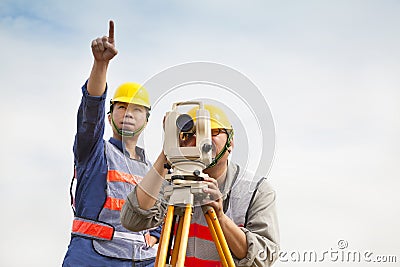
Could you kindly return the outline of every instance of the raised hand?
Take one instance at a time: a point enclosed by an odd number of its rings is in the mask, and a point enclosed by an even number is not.
[[[89,95],[96,96],[101,96],[105,92],[106,86],[106,79],[107,69],[110,61],[118,52],[115,47],[114,32],[114,22],[110,19],[109,26],[109,32],[108,36],[104,36],[100,38],[93,40],[91,46],[93,55],[95,60],[94,61],[89,79],[88,80],[87,88]]]
[[[96,61],[102,61],[107,62],[111,60],[118,52],[116,48],[115,49],[114,28],[114,22],[110,19],[109,26],[109,32],[108,36],[104,36],[100,38],[100,37],[92,41],[92,42],[91,46],[93,55]]]

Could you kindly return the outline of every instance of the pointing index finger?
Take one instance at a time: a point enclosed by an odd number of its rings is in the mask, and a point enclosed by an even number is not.
[[[109,22],[109,33],[108,38],[110,43],[114,43],[114,23],[111,19]]]

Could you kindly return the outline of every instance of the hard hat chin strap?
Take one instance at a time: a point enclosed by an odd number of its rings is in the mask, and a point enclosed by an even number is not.
[[[225,153],[231,145],[231,141],[233,137],[233,129],[232,129],[228,136],[227,140],[222,150],[216,156],[213,160],[207,167],[207,169],[215,166]]]
[[[136,134],[140,132],[145,128],[146,124],[146,122],[138,129],[134,131],[125,130],[121,129],[118,128],[113,118],[112,113],[113,112],[110,112],[112,124],[115,130],[116,130],[118,134],[124,137],[132,137],[136,135]]]

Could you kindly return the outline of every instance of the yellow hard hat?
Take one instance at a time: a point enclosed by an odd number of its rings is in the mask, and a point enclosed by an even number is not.
[[[205,106],[204,104],[204,108],[209,111],[210,115],[211,125],[211,129],[215,129],[220,128],[232,130],[232,126],[227,116],[224,112],[223,110],[218,107],[211,105],[206,104]],[[188,113],[192,118],[195,123],[196,121],[196,111],[200,108],[198,107],[193,107]]]
[[[121,102],[135,104],[140,105],[146,107],[150,109],[151,107],[149,97],[149,95],[146,89],[139,84],[138,83],[130,82],[126,82],[118,87],[115,92],[113,99],[111,100],[111,104],[114,104],[114,102]]]

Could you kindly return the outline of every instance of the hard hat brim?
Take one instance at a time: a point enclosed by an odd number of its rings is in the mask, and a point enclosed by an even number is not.
[[[122,97],[118,97],[111,100],[111,103],[114,104],[116,102],[120,102],[132,104],[140,105],[145,107],[149,109],[152,107],[146,103],[146,102],[136,98],[132,98],[121,96]]]

